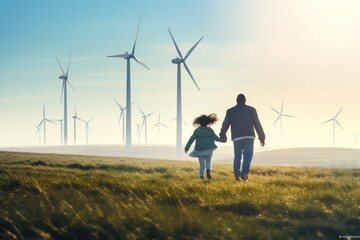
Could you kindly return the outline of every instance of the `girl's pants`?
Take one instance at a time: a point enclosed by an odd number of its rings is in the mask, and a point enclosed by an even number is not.
[[[211,170],[211,159],[212,155],[209,155],[205,156],[200,156],[198,157],[200,166],[200,170],[199,173],[200,173],[200,177],[203,177],[204,175],[205,167],[207,168],[205,169]]]

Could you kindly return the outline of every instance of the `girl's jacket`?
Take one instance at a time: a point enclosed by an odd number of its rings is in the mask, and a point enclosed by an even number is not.
[[[196,140],[195,146],[195,150],[200,151],[200,150],[213,149],[217,148],[216,144],[215,146],[215,141],[222,142],[221,138],[217,136],[214,132],[212,128],[208,127],[200,127],[196,129],[195,129],[193,134],[188,141],[185,147],[185,151],[188,151],[193,142]]]

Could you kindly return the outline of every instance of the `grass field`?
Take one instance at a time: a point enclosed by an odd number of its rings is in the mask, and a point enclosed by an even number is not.
[[[0,239],[338,239],[342,236],[360,236],[360,169],[336,169],[273,167],[261,167],[253,166],[249,182],[236,182],[232,176],[232,165],[213,164],[213,177],[212,181],[198,179],[198,166],[197,162],[75,156],[0,152]]]

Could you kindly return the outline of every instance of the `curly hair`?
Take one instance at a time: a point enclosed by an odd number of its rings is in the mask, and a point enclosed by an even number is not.
[[[217,115],[214,113],[212,113],[208,115],[203,114],[198,117],[195,118],[193,122],[193,124],[196,128],[198,126],[205,127],[213,124],[220,119],[217,118]]]

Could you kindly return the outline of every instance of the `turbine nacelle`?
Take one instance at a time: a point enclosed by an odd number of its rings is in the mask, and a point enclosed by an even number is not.
[[[171,62],[175,64],[180,64],[184,62],[184,59],[182,59],[178,57],[174,59],[173,58]]]
[[[68,79],[66,75],[63,75],[59,76],[59,79],[66,80]]]

